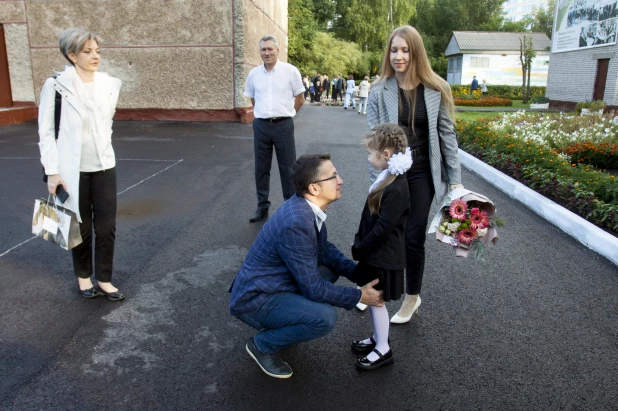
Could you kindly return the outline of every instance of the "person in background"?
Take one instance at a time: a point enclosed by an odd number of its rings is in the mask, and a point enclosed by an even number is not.
[[[354,78],[352,74],[350,74],[346,83],[344,107],[347,110],[349,104],[351,100],[351,102],[353,109],[356,109],[356,103],[354,98],[355,84]]]
[[[325,97],[326,101],[330,98],[331,82],[329,81],[329,77],[326,75],[325,74],[322,86],[325,93]]]
[[[306,76],[303,76],[303,85],[305,86],[305,90],[304,97],[306,101],[308,96],[309,96],[310,90],[310,85],[308,77],[308,75],[304,75]]]
[[[305,88],[302,82],[300,73],[295,66],[278,60],[279,49],[277,37],[270,35],[265,35],[259,42],[260,55],[263,61],[263,65],[257,66],[250,71],[245,84],[244,95],[250,98],[254,108],[255,119],[253,123],[254,139],[255,173],[256,191],[258,204],[255,214],[250,218],[249,222],[257,222],[267,217],[270,204],[269,197],[270,173],[274,146],[276,152],[284,200],[289,199],[294,193],[291,177],[291,168],[296,158],[293,118],[303,105],[305,101],[303,95]]]
[[[363,81],[359,85],[359,107],[358,114],[366,114],[367,108],[367,101],[369,93],[370,88],[369,77],[365,76]]]
[[[470,89],[470,95],[472,95],[479,87],[478,81],[476,78],[476,76],[473,76],[473,78]]]
[[[486,96],[488,92],[488,84],[487,84],[485,79],[484,78],[480,86],[483,96]]]
[[[60,51],[70,64],[54,78],[47,79],[41,91],[38,121],[39,129],[41,161],[44,166],[49,194],[55,194],[59,184],[70,194],[63,206],[77,214],[83,242],[71,250],[75,275],[78,279],[79,293],[83,298],[92,298],[103,295],[114,301],[123,300],[124,296],[112,283],[114,251],[115,244],[117,200],[115,156],[112,144],[112,124],[122,82],[118,79],[98,71],[101,60],[102,38],[96,34],[81,28],[70,28],[62,32],[59,39]],[[58,139],[55,138],[55,96],[58,92],[62,97]],[[95,288],[92,282],[93,266],[93,227],[94,231],[94,277],[98,284]]]

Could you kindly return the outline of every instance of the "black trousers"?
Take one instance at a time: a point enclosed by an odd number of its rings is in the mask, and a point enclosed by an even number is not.
[[[280,121],[274,122],[257,118],[253,121],[254,137],[255,177],[258,205],[258,209],[266,209],[270,207],[269,195],[270,175],[273,151],[273,145],[276,153],[282,187],[283,196],[285,200],[289,199],[294,193],[291,177],[291,168],[296,159],[294,132],[294,123],[291,117]]]
[[[113,268],[113,264],[116,224],[117,199],[116,180],[116,172],[115,167],[107,170],[95,172],[81,172],[79,184],[79,209],[82,220],[80,229],[83,242],[78,246],[72,249],[72,253],[75,275],[81,278],[89,278],[92,274],[93,258],[92,235],[94,226],[95,241],[94,250],[94,272],[96,280],[102,282],[111,282]]]
[[[405,232],[406,254],[406,293],[411,295],[419,294],[421,289],[425,263],[425,249],[426,231],[429,215],[432,200],[435,194],[431,172],[429,156],[428,153],[414,156],[412,166],[406,173],[410,194],[410,213],[407,220]]]

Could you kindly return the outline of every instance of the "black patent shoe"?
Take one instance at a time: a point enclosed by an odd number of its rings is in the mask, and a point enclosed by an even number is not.
[[[371,352],[374,352],[380,357],[374,361],[367,360],[367,357],[357,360],[356,367],[363,370],[373,370],[381,367],[387,365],[393,364],[394,360],[392,350],[389,350],[385,355],[381,354],[376,348]]]
[[[78,293],[81,297],[86,298],[88,299],[97,297],[97,296],[101,294],[98,291],[98,290],[93,287],[92,288],[84,290],[78,289]]]
[[[122,294],[118,291],[111,293],[106,292],[102,289],[99,287],[97,287],[96,291],[105,296],[108,297],[109,300],[114,301],[119,301],[124,299],[125,298],[123,294]]]
[[[250,219],[249,221],[252,222],[257,222],[262,220],[268,216],[268,208],[261,208],[263,209],[258,209],[255,213]]]
[[[370,339],[371,343],[365,343],[361,340],[362,341],[354,341],[351,345],[351,351],[358,355],[366,355],[370,353],[374,350],[376,346],[376,341],[372,338],[374,337],[370,337]],[[388,343],[390,344],[390,336],[388,339]]]
[[[372,336],[370,339],[371,343],[366,343],[361,340],[359,341],[353,341],[351,345],[351,349],[355,354],[360,355],[366,355],[368,354],[375,349],[376,345],[376,343]]]

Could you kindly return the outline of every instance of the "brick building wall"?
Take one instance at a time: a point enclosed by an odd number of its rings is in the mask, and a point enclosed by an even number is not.
[[[610,59],[604,95],[604,101],[611,106],[618,106],[618,60],[617,56],[618,44],[609,46],[557,53],[551,53],[549,65],[546,96],[551,100],[557,102],[577,103],[593,99],[594,88],[597,71],[598,59]]]

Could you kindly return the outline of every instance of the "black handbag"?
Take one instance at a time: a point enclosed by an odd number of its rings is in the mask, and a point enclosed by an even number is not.
[[[61,95],[56,89],[55,96],[54,123],[55,139],[57,140],[58,138],[60,122],[61,109],[62,101]],[[48,177],[45,172],[45,168],[42,166],[43,182],[47,183]],[[56,76],[51,77],[56,79]]]

